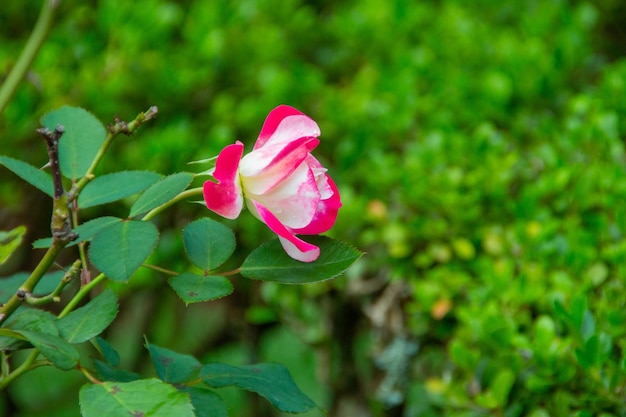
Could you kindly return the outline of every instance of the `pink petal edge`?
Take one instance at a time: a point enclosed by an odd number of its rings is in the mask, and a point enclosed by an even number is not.
[[[229,145],[224,148],[217,157],[216,164],[213,176],[218,182],[206,181],[203,186],[203,192],[205,201],[207,208],[224,217],[230,219],[234,219],[238,217],[243,207],[244,203],[242,191],[238,176],[239,163],[243,154],[244,145],[238,141],[235,144]]]
[[[260,204],[253,201],[254,206],[262,220],[273,232],[277,234],[282,245],[288,255],[294,259],[303,262],[313,262],[319,257],[320,251],[319,247],[304,241],[298,238],[275,217],[270,211]]]
[[[304,115],[302,112],[288,105],[280,105],[271,110],[265,120],[260,133],[254,147],[256,149],[264,145],[267,140],[272,136],[284,118],[294,115]]]

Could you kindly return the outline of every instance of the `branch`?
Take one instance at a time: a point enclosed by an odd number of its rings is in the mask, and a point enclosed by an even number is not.
[[[23,303],[26,294],[32,293],[32,292],[37,284],[43,276],[54,263],[59,254],[66,245],[62,244],[55,240],[37,266],[31,274],[14,295],[9,300],[9,301],[0,308],[0,325]]]
[[[54,188],[53,201],[53,211],[51,223],[51,231],[54,242],[59,241],[65,245],[79,237],[71,229],[71,213],[68,203],[68,199],[63,187],[62,178],[60,168],[58,148],[58,144],[64,131],[63,126],[57,125],[53,132],[44,127],[36,130],[44,137],[46,141],[51,169]]]
[[[145,112],[139,113],[137,117],[132,121],[128,123],[121,120],[117,117],[114,118],[114,123],[109,125],[108,129],[111,134],[115,135],[119,133],[122,133],[129,136],[142,124],[156,117],[158,110],[157,106],[152,106]]]
[[[31,294],[43,276],[50,268],[66,245],[78,237],[71,229],[70,212],[67,195],[64,191],[63,187],[58,154],[58,143],[64,131],[63,127],[59,125],[53,131],[43,128],[37,130],[46,140],[52,173],[54,189],[53,208],[51,227],[53,242],[45,254],[31,274],[7,303],[0,307],[0,325],[24,302],[28,294]]]
[[[51,131],[45,127],[37,129],[36,131],[43,136],[46,142],[48,151],[49,161],[52,173],[54,189],[53,197],[57,199],[61,198],[64,192],[60,170],[60,167],[58,153],[58,144],[60,139],[64,132],[64,127],[61,125],[57,125],[53,131]]]

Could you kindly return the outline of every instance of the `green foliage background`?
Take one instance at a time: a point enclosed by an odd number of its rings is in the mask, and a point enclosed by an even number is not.
[[[221,1],[107,0],[83,2],[63,1],[53,28],[25,81],[0,119],[0,152],[42,166],[46,160],[45,147],[34,131],[42,114],[65,104],[83,106],[104,121],[130,119],[153,104],[160,108],[158,119],[135,136],[119,141],[103,165],[174,172],[186,169],[186,162],[215,156],[223,146],[240,138],[250,149],[268,110],[281,103],[293,105],[313,117],[323,129],[318,154],[339,186],[345,203],[333,234],[368,253],[346,276],[329,283],[294,288],[236,280],[234,295],[222,301],[185,308],[157,274],[144,270],[124,288],[126,306],[108,336],[129,366],[142,368],[142,333],[156,344],[235,364],[245,364],[261,358],[285,363],[303,390],[334,415],[391,416],[626,416],[625,202],[626,74],[626,8],[621,1],[386,1]],[[4,415],[77,416],[77,392],[82,376],[43,369],[18,381],[3,401]],[[0,225],[3,230],[26,223],[30,240],[48,235],[47,199],[2,169],[0,187]],[[0,77],[9,73],[35,21],[40,1],[10,1],[0,11]],[[173,230],[162,237],[157,256],[173,265],[180,261],[181,237],[174,230],[207,213],[202,207],[187,205],[157,220]],[[234,224],[241,253],[247,253],[270,235],[261,224],[246,214]],[[238,392],[226,392],[233,416],[271,415],[265,403]],[[29,268],[31,254],[27,247],[8,268]],[[114,215],[123,215],[127,208],[113,206]]]

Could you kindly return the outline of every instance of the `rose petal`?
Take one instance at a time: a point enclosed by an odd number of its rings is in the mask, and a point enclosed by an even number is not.
[[[300,228],[294,228],[294,232],[300,234],[319,234],[327,231],[333,227],[337,218],[339,208],[342,206],[339,192],[335,184],[329,176],[326,176],[326,181],[332,192],[332,194],[329,198],[320,200],[316,209],[314,217],[307,226]]]
[[[335,191],[333,189],[328,182],[329,177],[326,175],[327,169],[322,166],[316,158],[309,154],[306,159],[306,163],[311,169],[315,177],[322,200],[325,200],[331,197]]]
[[[240,173],[244,179],[246,186],[246,191],[256,194],[262,194],[268,191],[290,175],[308,157],[309,153],[320,141],[314,138],[299,138],[281,147],[275,146],[264,147],[251,152],[242,158],[239,169]]]
[[[316,137],[320,135],[320,130],[317,124],[311,119],[298,110],[290,106],[284,105],[280,105],[272,110],[268,115],[262,127],[261,131],[253,149],[261,148],[271,137],[274,141],[281,137],[285,136],[289,139],[311,136]],[[283,124],[284,119],[291,119],[288,123]]]
[[[217,157],[215,169],[212,176],[219,182],[205,181],[203,188],[203,192],[206,205],[209,209],[226,218],[233,219],[239,215],[243,207],[243,195],[238,173],[238,169],[244,147],[242,143],[238,141],[235,144],[229,145],[224,148]]]
[[[277,234],[281,243],[287,254],[292,258],[302,262],[311,262],[317,259],[319,256],[320,251],[318,247],[302,240],[297,237],[286,227],[266,208],[254,201],[253,203],[261,219],[273,232]]]
[[[295,238],[298,242],[298,244],[294,244],[292,240],[279,236],[279,240],[285,251],[290,257],[294,259],[299,261],[308,263],[317,260],[320,254],[320,249],[316,246],[303,241],[297,238]]]
[[[304,227],[310,223],[314,217],[320,200],[320,194],[313,173],[305,163],[302,163],[289,177],[285,179],[273,189],[267,193],[259,195],[254,195],[248,192],[247,179],[242,179],[246,193],[249,198],[258,202],[271,211],[273,215],[277,217],[281,223],[290,228],[300,228]]]

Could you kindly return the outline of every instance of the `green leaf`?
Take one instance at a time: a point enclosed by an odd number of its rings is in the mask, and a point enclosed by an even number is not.
[[[594,334],[586,340],[582,349],[575,349],[576,357],[579,363],[583,368],[600,367],[605,360],[609,357],[612,349],[612,339],[607,333],[601,333],[597,334]]]
[[[198,267],[203,270],[212,270],[218,267],[226,261],[233,253],[236,245],[235,236],[231,229],[221,223],[209,218],[203,218],[190,223],[183,231],[183,240],[186,252],[191,261]]]
[[[107,381],[129,382],[141,379],[141,376],[133,372],[115,368],[119,365],[120,359],[118,352],[105,340],[98,336],[95,339],[102,355],[105,361],[94,359],[94,368],[96,371],[100,380]]]
[[[20,272],[11,276],[0,279],[0,302],[4,303],[11,297],[14,295],[21,285],[28,277],[29,273],[24,272]]]
[[[316,261],[309,263],[299,262],[289,257],[285,252],[278,239],[267,242],[252,252],[246,259],[241,267],[241,274],[246,277],[261,280],[292,284],[301,284],[322,281],[333,278],[342,273],[358,259],[362,256],[361,252],[346,244],[323,236],[312,236],[306,240],[320,247],[320,256]]]
[[[59,141],[59,156],[61,172],[66,177],[73,179],[80,178],[85,174],[106,138],[106,130],[97,118],[83,108],[64,106],[59,109],[46,114],[41,118],[41,123],[50,130],[54,130],[57,125],[63,125],[64,133]]]
[[[190,355],[178,353],[152,344],[147,343],[147,347],[150,353],[158,377],[163,381],[175,384],[186,382],[197,377],[202,365],[197,359]]]
[[[51,175],[25,162],[5,156],[0,156],[0,164],[4,166],[18,176],[46,194],[51,197],[53,197],[53,183]]]
[[[117,351],[113,348],[109,342],[98,336],[96,340],[100,352],[107,363],[113,366],[119,365],[120,357]]]
[[[580,331],[582,337],[585,342],[595,334],[595,322],[594,318],[592,314],[589,310],[585,310],[581,320]]]
[[[191,273],[183,273],[171,278],[167,281],[183,301],[187,304],[196,302],[200,302],[212,300],[224,297],[232,293],[233,289],[232,283],[226,278],[222,276],[203,276]]]
[[[78,206],[81,208],[87,208],[116,201],[140,192],[144,190],[163,177],[162,175],[149,171],[122,171],[97,177],[85,186],[78,198]]]
[[[117,315],[118,309],[118,304],[116,294],[110,289],[105,289],[101,294],[82,307],[73,311],[66,316],[58,320],[57,325],[60,335],[66,340],[71,343],[80,343],[90,339],[98,335],[107,328]]]
[[[23,237],[26,232],[26,226],[19,226],[7,232],[0,231],[0,265],[7,261],[11,254],[18,248],[22,241]]]
[[[157,244],[159,235],[157,229],[151,222],[137,221],[132,220],[119,222],[110,226],[99,232],[94,236],[89,248],[89,255],[94,265],[103,273],[113,281],[127,281],[153,251]]]
[[[490,386],[491,392],[499,407],[504,407],[508,402],[508,398],[512,387],[515,381],[515,373],[509,369],[504,369],[499,371]]]
[[[281,411],[289,413],[303,413],[317,407],[312,400],[299,390],[288,371],[283,365],[270,363],[239,367],[216,363],[203,365],[200,377],[209,387],[218,388],[232,386],[257,393],[265,398],[275,407]]]
[[[115,223],[122,221],[120,218],[109,216],[105,216],[103,217],[95,218],[80,225],[73,229],[74,233],[78,234],[78,238],[70,243],[67,247],[75,245],[81,242],[90,240],[93,236],[101,230]],[[44,239],[39,239],[32,243],[33,248],[48,248],[53,242],[52,238],[42,238]]]
[[[4,324],[4,327],[19,331],[26,330],[49,334],[57,336],[59,335],[56,325],[56,318],[53,314],[46,311],[28,307],[18,309]]]
[[[27,339],[20,333],[16,331],[6,328],[0,328],[0,338],[4,338],[15,339],[19,341],[26,341]],[[0,350],[4,351],[7,350],[4,344],[2,344],[2,349]]]
[[[40,351],[42,355],[52,362],[57,368],[64,370],[69,370],[74,368],[77,364],[79,360],[79,353],[73,346],[61,338],[54,335],[32,331],[23,330],[19,332],[27,338],[29,342]]]
[[[131,208],[129,216],[130,218],[153,209],[171,200],[181,192],[185,190],[193,178],[192,174],[184,172],[180,172],[166,177],[155,183],[146,190],[136,201]]]
[[[103,416],[112,417],[194,417],[194,411],[189,396],[183,392],[179,392],[172,386],[157,379],[144,379],[130,382],[105,382],[101,384],[89,384],[82,387],[79,394],[80,409],[82,417],[99,417]]]
[[[21,308],[14,313],[4,324],[5,330],[17,332],[18,336],[6,334],[0,336],[0,350],[15,350],[30,346],[25,342],[26,338],[19,332],[26,330],[54,335],[58,337],[58,330],[55,324],[56,317],[50,313],[45,311],[31,308]]]
[[[571,298],[569,315],[571,318],[572,322],[575,327],[579,328],[583,326],[583,322],[585,319],[585,317],[588,313],[587,307],[588,305],[588,301],[586,295],[579,294]]]
[[[552,318],[547,315],[541,315],[536,319],[534,327],[534,350],[540,355],[549,353],[550,351],[549,347],[554,342],[556,329],[555,324]]]
[[[135,381],[141,379],[140,375],[136,373],[122,369],[118,369],[108,363],[98,360],[94,360],[94,368],[100,380],[107,381],[128,382]]]
[[[186,386],[180,389],[189,395],[197,417],[228,417],[228,410],[225,402],[218,394],[211,390],[205,388],[195,387],[186,387]]]

